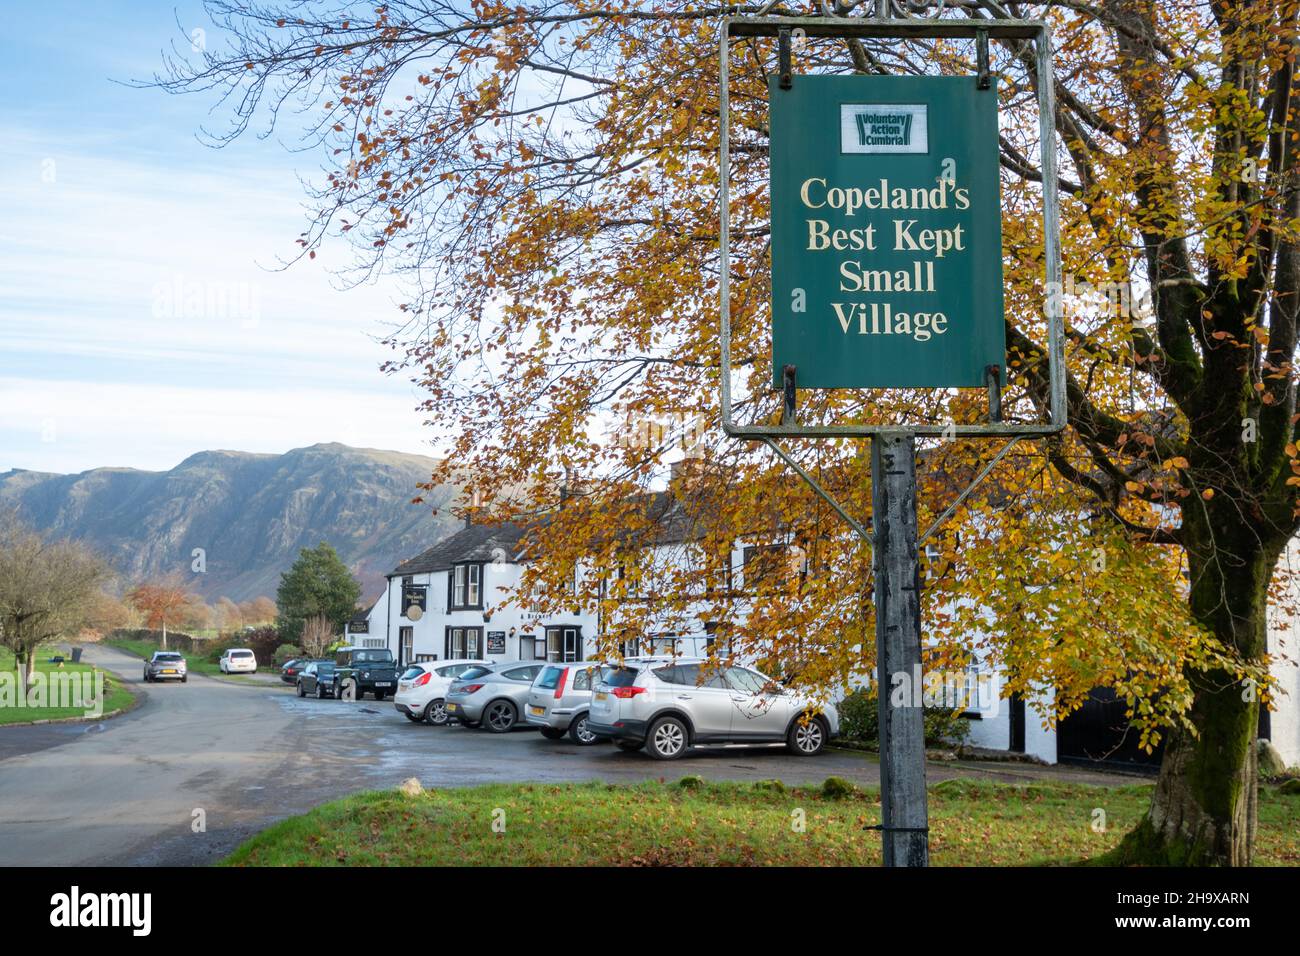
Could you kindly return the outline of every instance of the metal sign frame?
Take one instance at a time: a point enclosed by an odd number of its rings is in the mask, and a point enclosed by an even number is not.
[[[776,448],[771,439],[783,437],[871,437],[905,432],[916,435],[1024,437],[1057,434],[1065,428],[1067,414],[1064,361],[1064,333],[1060,297],[1050,291],[1061,288],[1058,194],[1055,145],[1055,103],[1050,32],[1046,22],[1036,20],[880,19],[829,17],[726,17],[720,29],[720,279],[721,415],[723,431],[731,437],[763,440]],[[859,38],[870,37],[914,38],[974,38],[983,47],[988,38],[1033,41],[1038,81],[1039,134],[1042,171],[1046,309],[1048,325],[1049,422],[1024,424],[995,421],[979,424],[800,425],[788,418],[779,425],[741,425],[732,420],[731,363],[729,75],[731,40],[737,37],[780,37],[783,32],[799,30],[807,37]],[[991,392],[994,408],[999,396]]]

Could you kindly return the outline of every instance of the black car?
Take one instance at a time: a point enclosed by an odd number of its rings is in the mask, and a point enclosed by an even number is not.
[[[345,647],[336,651],[334,678],[336,696],[345,696],[345,687],[349,684],[353,685],[354,699],[361,700],[366,692],[372,693],[377,702],[396,693],[398,676],[392,652],[387,649]]]
[[[335,665],[333,661],[307,661],[295,680],[297,696],[301,697],[312,696],[322,699],[336,696],[335,689]]]
[[[296,684],[298,677],[312,660],[308,658],[296,658],[288,660],[281,668],[281,680],[286,683],[292,684]]]

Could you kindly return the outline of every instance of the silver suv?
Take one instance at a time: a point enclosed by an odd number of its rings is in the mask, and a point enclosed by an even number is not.
[[[603,668],[594,690],[587,726],[597,737],[612,738],[622,750],[645,749],[655,759],[678,759],[692,746],[712,744],[785,744],[793,754],[815,756],[840,729],[836,709],[789,690],[752,668],[724,665],[702,658],[679,658],[673,661],[632,662]]]
[[[600,739],[588,729],[588,713],[591,701],[593,681],[599,677],[601,662],[550,663],[543,668],[532,685],[527,701],[525,716],[527,723],[539,727],[543,736],[549,739],[559,739],[567,733],[571,740],[580,745],[592,745]]]

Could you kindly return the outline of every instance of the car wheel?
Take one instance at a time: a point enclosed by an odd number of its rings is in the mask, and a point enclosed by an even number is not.
[[[424,718],[427,723],[434,726],[443,726],[447,724],[449,720],[445,707],[445,703],[443,699],[435,699],[428,704],[424,712]]]
[[[827,735],[825,726],[820,718],[813,717],[806,722],[800,719],[796,719],[787,734],[787,748],[791,753],[801,756],[813,756],[821,752],[825,745]]]
[[[186,683],[188,679],[188,675],[185,675],[181,677],[181,681],[182,683]]]
[[[584,713],[577,716],[571,723],[568,729],[568,734],[572,741],[583,746],[593,745],[600,739],[588,729],[588,715]]]
[[[565,731],[552,727],[541,727],[541,733],[543,737],[549,740],[556,740],[560,739],[565,735]]]
[[[618,748],[626,752],[631,752],[641,750],[644,746],[644,742],[640,742],[625,740],[617,740],[615,743]]]
[[[517,712],[515,706],[508,700],[497,700],[489,704],[484,713],[483,722],[487,730],[494,733],[504,733],[510,731],[514,726],[517,720]]]
[[[653,758],[661,760],[670,760],[679,758],[688,748],[688,733],[685,724],[677,717],[663,717],[652,724],[647,735],[646,750]]]
[[[324,685],[318,682],[316,686],[316,698],[322,700],[325,698]]]
[[[301,681],[296,683],[296,693],[299,698],[302,698],[306,696],[306,692],[304,687]]]

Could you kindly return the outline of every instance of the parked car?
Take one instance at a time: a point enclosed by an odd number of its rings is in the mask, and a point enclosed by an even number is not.
[[[281,666],[281,680],[286,683],[292,684],[296,684],[298,676],[312,660],[309,658],[295,658],[287,661]]]
[[[493,733],[506,733],[519,724],[531,686],[544,664],[513,661],[470,667],[451,683],[445,698],[446,715],[472,727],[481,725]]]
[[[144,664],[143,675],[144,682],[153,682],[163,680],[178,680],[182,682],[187,682],[187,663],[184,657],[179,653],[171,651],[158,651]]]
[[[253,650],[236,648],[226,650],[219,660],[219,671],[227,674],[238,673],[257,673],[257,662]]]
[[[423,721],[435,726],[442,726],[448,722],[445,706],[445,696],[453,680],[474,665],[486,666],[488,662],[477,659],[459,659],[459,660],[424,662],[411,664],[399,679],[394,701],[395,709],[414,722]]]
[[[321,699],[335,696],[335,664],[332,660],[309,661],[299,674],[296,681],[296,692],[298,697],[312,696]]]
[[[587,728],[599,737],[610,738],[623,750],[645,749],[653,758],[667,760],[679,758],[693,746],[710,744],[785,744],[792,753],[809,757],[820,752],[828,740],[839,733],[839,719],[835,708],[784,688],[779,683],[751,668],[720,665],[703,658],[680,658],[671,662],[625,662],[624,666],[605,666],[594,687]]]
[[[573,742],[582,745],[590,745],[599,742],[599,738],[588,729],[588,714],[591,702],[593,681],[600,676],[601,662],[549,663],[541,670],[531,687],[526,702],[525,718],[528,723],[539,727],[543,736],[549,739],[559,739],[567,734]]]
[[[395,662],[391,651],[387,649],[344,647],[335,652],[334,688],[335,696],[343,696],[345,685],[351,681],[355,687],[355,700],[361,700],[366,692],[372,693],[376,701],[381,701],[396,691],[398,679]]]

